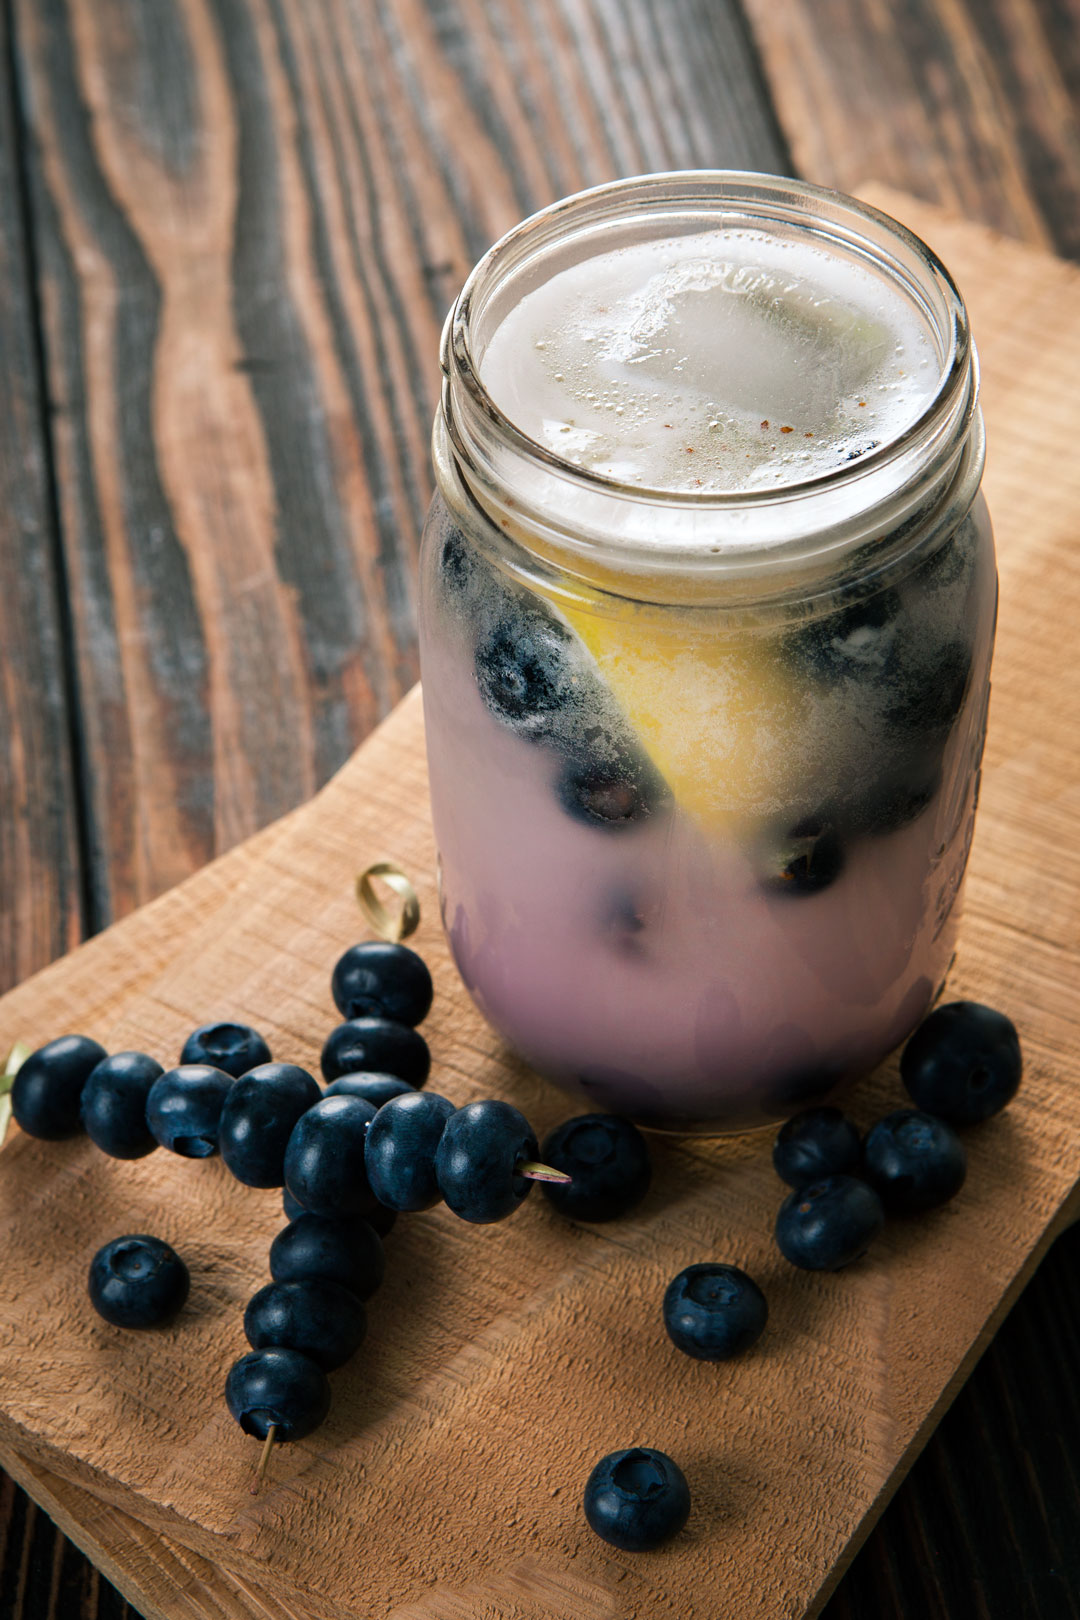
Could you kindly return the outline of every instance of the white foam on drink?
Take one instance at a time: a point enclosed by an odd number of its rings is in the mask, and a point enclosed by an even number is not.
[[[823,474],[902,434],[921,414],[937,389],[942,365],[927,319],[902,289],[857,260],[800,239],[749,229],[721,229],[601,250],[556,273],[513,304],[492,333],[480,358],[480,376],[496,404],[524,432],[570,463],[632,485],[668,491],[732,492],[785,487]]]

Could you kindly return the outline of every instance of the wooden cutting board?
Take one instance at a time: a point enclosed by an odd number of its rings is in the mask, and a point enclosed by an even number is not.
[[[1028,1060],[1024,1089],[1009,1113],[969,1136],[969,1183],[956,1203],[916,1224],[892,1224],[868,1261],[839,1276],[800,1275],[779,1260],[770,1233],[780,1193],[761,1134],[726,1144],[658,1143],[655,1190],[636,1217],[593,1231],[557,1220],[538,1193],[513,1219],[494,1228],[468,1228],[441,1209],[401,1220],[388,1241],[388,1280],[372,1304],[370,1336],[354,1364],[335,1374],[331,1419],[307,1441],[278,1451],[262,1496],[248,1494],[256,1450],[223,1410],[224,1373],[243,1348],[242,1306],[267,1277],[266,1248],[282,1220],[278,1195],[239,1188],[218,1161],[111,1162],[83,1141],[48,1145],[13,1134],[0,1163],[5,1262],[0,1274],[0,1459],[147,1615],[189,1620],[375,1619],[626,1620],[690,1614],[764,1620],[815,1614],[1052,1237],[1077,1211],[1080,1180],[1080,725],[1080,666],[1074,620],[1080,609],[1080,271],[894,195],[871,193],[940,250],[966,292],[983,360],[990,453],[986,486],[999,537],[1003,597],[989,741],[962,943],[949,991],[998,1004],[1019,1023]],[[76,1029],[171,1060],[196,1022],[233,1015],[264,1030],[276,1055],[313,1066],[334,1014],[327,979],[338,952],[362,933],[351,885],[360,866],[386,855],[414,875],[425,910],[418,943],[436,975],[431,1086],[459,1102],[491,1094],[513,1099],[541,1132],[574,1107],[508,1056],[466,999],[438,931],[418,694],[412,694],[311,804],[0,1000],[0,1048]],[[670,1548],[633,1558],[606,1548],[586,1530],[579,1502],[589,1468],[606,1450],[635,1443],[658,1445],[680,1460],[695,1496],[690,1526]],[[758,1277],[772,1306],[769,1333],[743,1362],[712,1368],[680,1357],[663,1336],[658,1311],[665,1282],[686,1263],[730,1259]],[[153,1230],[176,1244],[192,1267],[193,1295],[178,1325],[150,1335],[122,1334],[95,1319],[84,1296],[88,1258],[100,1243],[126,1230]],[[852,1109],[862,1123],[902,1099],[892,1065],[859,1088]]]

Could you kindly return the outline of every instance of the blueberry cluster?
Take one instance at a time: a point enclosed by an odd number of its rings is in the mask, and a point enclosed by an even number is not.
[[[941,1005],[918,1028],[901,1055],[901,1078],[917,1107],[891,1112],[872,1126],[863,1140],[854,1124],[835,1108],[811,1108],[789,1119],[776,1137],[772,1162],[781,1179],[794,1189],[779,1210],[775,1232],[779,1249],[792,1264],[806,1270],[838,1270],[862,1256],[889,1216],[913,1216],[945,1203],[959,1192],[966,1177],[967,1155],[956,1129],[986,1120],[1006,1106],[1019,1087],[1023,1069],[1016,1027],[1003,1014],[971,1001]]]

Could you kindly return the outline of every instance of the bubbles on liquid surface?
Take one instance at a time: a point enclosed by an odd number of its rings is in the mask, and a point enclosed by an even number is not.
[[[492,335],[481,360],[481,375],[496,402],[520,428],[569,462],[626,482],[674,490],[726,491],[781,486],[820,475],[903,433],[927,405],[940,367],[928,325],[904,294],[867,269],[801,240],[784,240],[759,231],[715,231],[603,251],[557,273],[515,305]]]

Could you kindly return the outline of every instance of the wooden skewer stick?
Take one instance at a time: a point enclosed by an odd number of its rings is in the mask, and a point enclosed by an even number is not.
[[[276,1434],[276,1425],[272,1424],[268,1430],[254,1479],[249,1490],[252,1495],[257,1495],[267,1470]]]
[[[533,1161],[519,1161],[515,1168],[515,1173],[527,1179],[533,1181],[564,1185],[570,1184],[572,1180],[571,1176],[545,1164]]]

